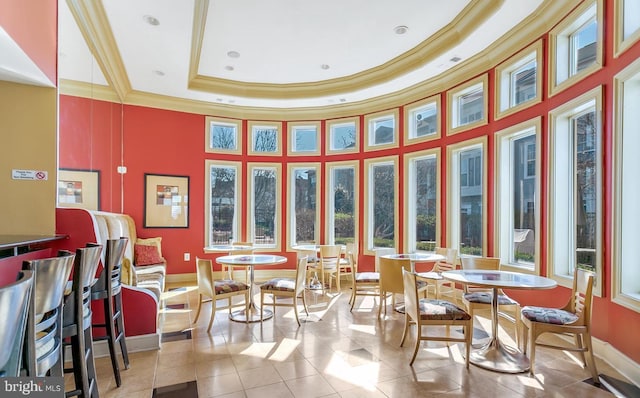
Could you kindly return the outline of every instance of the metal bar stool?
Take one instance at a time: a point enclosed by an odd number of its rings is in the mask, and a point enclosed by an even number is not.
[[[79,396],[84,398],[93,397],[98,397],[97,383],[94,358],[91,328],[92,315],[90,303],[91,287],[96,281],[95,276],[100,260],[102,246],[94,243],[89,243],[86,248],[80,248],[76,250],[76,255],[71,290],[66,294],[63,311],[63,326],[62,335],[63,339],[69,338],[73,364],[72,368],[64,368],[65,373],[73,373],[75,386],[73,390],[64,392],[66,397]]]
[[[120,387],[121,383],[120,371],[115,350],[115,344],[119,342],[125,370],[129,368],[129,361],[125,338],[125,333],[122,308],[121,283],[120,276],[123,256],[129,238],[113,239],[107,240],[105,251],[105,257],[104,266],[97,282],[91,287],[91,300],[102,300],[104,308],[104,317],[105,323],[101,324],[92,323],[94,328],[105,328],[106,332],[106,336],[92,338],[94,341],[107,340],[110,354],[113,371],[117,386]]]
[[[31,293],[30,306],[27,321],[27,334],[25,340],[25,358],[24,365],[28,376],[33,377],[51,376],[63,377],[62,350],[62,320],[63,298],[66,285],[72,270],[75,254],[67,251],[60,251],[57,257],[33,260],[23,262],[23,269],[33,271],[34,285]]]
[[[18,275],[17,281],[6,286],[0,287],[0,319],[3,319],[4,324],[0,331],[0,377],[16,377],[20,376],[21,363],[23,352],[23,346],[25,334],[25,323],[26,323],[33,280],[32,271],[20,271]]]

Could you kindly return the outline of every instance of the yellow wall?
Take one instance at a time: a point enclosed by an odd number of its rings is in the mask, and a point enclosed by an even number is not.
[[[57,88],[32,86],[0,81],[0,234],[54,235],[55,231],[55,221],[57,162]],[[48,171],[47,181],[23,180],[12,180],[12,169]]]

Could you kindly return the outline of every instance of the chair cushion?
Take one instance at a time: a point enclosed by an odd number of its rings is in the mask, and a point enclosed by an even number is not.
[[[135,244],[134,249],[134,262],[137,266],[157,264],[164,262],[164,259],[160,255],[157,246],[153,246],[145,245]]]
[[[528,306],[524,306],[521,311],[522,316],[534,322],[547,323],[552,324],[563,325],[572,323],[578,320],[579,317],[576,314],[559,309],[542,307]]]
[[[492,297],[492,293],[488,292],[475,292],[471,293],[466,293],[463,295],[463,299],[471,303],[491,304]],[[518,305],[517,302],[506,295],[502,294],[499,294],[498,299],[498,305]]]
[[[266,282],[260,286],[260,289],[265,290],[271,290],[292,292],[295,291],[295,280],[288,278],[275,278]]]
[[[379,283],[380,279],[380,276],[378,272],[364,272],[362,273],[356,273],[356,283]]]
[[[462,309],[450,302],[445,300],[427,299],[421,299],[419,302],[421,320],[467,320],[471,319],[470,315]]]
[[[234,292],[242,291],[248,289],[248,285],[244,283],[232,280],[219,280],[214,282],[215,294],[224,294]]]

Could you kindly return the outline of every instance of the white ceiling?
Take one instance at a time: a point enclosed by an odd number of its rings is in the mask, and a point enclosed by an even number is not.
[[[98,4],[97,11],[80,12],[83,29],[79,29],[66,1],[59,0],[59,77],[66,80],[103,85],[120,86],[132,91],[208,102],[257,107],[296,108],[356,102],[390,94],[432,78],[473,57],[500,39],[542,5],[555,0],[394,0],[260,0],[68,0],[76,14],[87,4]],[[93,42],[87,45],[81,32],[115,45],[109,46]],[[113,73],[114,68],[104,64],[119,59],[123,74]],[[155,27],[144,21],[147,15],[160,21]],[[401,36],[393,31],[399,25],[409,29]],[[236,59],[228,55],[231,50],[240,54]],[[87,34],[87,25],[99,33]]]

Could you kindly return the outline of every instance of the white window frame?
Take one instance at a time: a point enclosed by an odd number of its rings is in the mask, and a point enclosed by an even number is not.
[[[501,266],[506,270],[535,274],[540,274],[541,225],[540,221],[541,163],[541,118],[539,117],[518,124],[497,132],[494,136],[495,144],[495,173],[494,217],[496,236],[494,243],[494,255],[501,258]],[[512,262],[513,254],[514,227],[513,212],[513,191],[518,188],[513,186],[513,169],[513,144],[517,139],[535,136],[536,154],[536,175],[534,205],[536,210],[535,217],[535,235],[534,262],[530,264],[522,262]],[[525,171],[526,169],[526,155],[525,157]],[[524,174],[526,179],[526,170]]]
[[[614,57],[618,57],[640,39],[640,20],[633,18],[640,14],[640,3],[636,0],[614,0],[615,13],[614,14]],[[631,22],[635,24],[631,26],[628,26]]]
[[[315,170],[316,174],[316,183],[315,192],[316,202],[314,226],[314,236],[312,240],[318,242],[320,235],[320,211],[321,199],[320,195],[321,175],[321,168],[320,163],[289,163],[287,168],[288,184],[287,206],[288,222],[287,246],[288,250],[293,250],[292,247],[298,244],[296,238],[296,228],[297,222],[295,208],[296,199],[295,196],[296,192],[295,185],[295,172],[298,170]]]
[[[594,294],[602,295],[602,274],[603,240],[602,224],[603,204],[602,197],[603,193],[602,134],[602,87],[598,87],[560,106],[549,112],[549,159],[547,180],[549,185],[548,194],[548,247],[547,254],[548,276],[556,281],[560,285],[571,289],[573,281],[573,270],[575,257],[574,238],[574,210],[573,201],[575,185],[574,167],[565,165],[569,160],[574,164],[573,139],[573,120],[591,109],[595,112],[597,135],[596,149],[597,153],[595,169],[599,171],[596,192],[597,211],[596,252],[596,282],[594,286]],[[563,158],[572,157],[567,159],[563,162]]]
[[[637,242],[635,229],[640,218],[640,209],[637,204],[638,193],[637,172],[640,160],[636,152],[640,144],[640,137],[637,133],[637,127],[640,123],[640,115],[637,111],[640,100],[640,58],[629,65],[614,77],[614,109],[615,115],[613,141],[613,215],[611,258],[612,278],[612,301],[636,312],[640,312],[640,268],[638,262],[640,247]]]
[[[434,149],[411,153],[404,156],[404,208],[406,212],[404,216],[404,225],[405,229],[404,238],[404,248],[410,252],[418,251],[417,248],[416,225],[417,219],[415,201],[417,188],[415,183],[416,177],[416,161],[427,159],[435,159],[436,163],[436,209],[435,246],[439,246],[441,239],[441,219],[440,215],[441,205],[441,191],[442,187],[440,175],[441,167],[441,151],[439,147]]]
[[[549,32],[548,83],[548,93],[551,97],[602,68],[603,62],[603,0],[588,0],[579,6],[560,23]],[[596,58],[592,64],[584,69],[574,74],[571,73],[572,69],[571,39],[573,35],[588,23],[595,19],[597,25]]]
[[[482,155],[482,255],[486,255],[487,251],[487,148],[487,136],[478,138],[447,146],[447,180],[449,183],[447,189],[448,206],[447,207],[447,247],[453,248],[457,249],[460,256],[464,257],[470,255],[461,254],[460,245],[461,236],[459,228],[460,224],[460,183],[459,179],[460,165],[460,156],[462,152],[475,149],[481,149]]]
[[[242,154],[243,135],[241,129],[241,122],[237,120],[207,116],[205,119],[205,153],[224,153],[240,155]],[[214,125],[231,128],[234,130],[234,135],[235,147],[226,149],[224,148],[215,148],[211,145],[213,137],[212,134],[212,126]]]
[[[441,103],[440,96],[433,96],[405,107],[404,111],[405,117],[405,144],[409,145],[411,144],[438,139],[441,137],[441,130],[440,126],[441,120]],[[421,136],[417,136],[416,114],[429,108],[435,108],[436,126],[435,132]]]
[[[357,118],[346,118],[330,120],[326,122],[326,127],[325,131],[326,139],[326,153],[330,155],[332,154],[355,153],[359,152],[360,132],[360,119],[356,117]],[[335,129],[346,126],[353,126],[355,130],[355,143],[353,148],[335,148]]]
[[[447,135],[456,134],[460,132],[469,130],[488,123],[488,77],[486,74],[472,80],[461,86],[447,92],[448,113],[447,122]],[[472,122],[461,124],[459,119],[460,115],[460,103],[461,99],[468,95],[477,91],[482,90],[482,111],[479,119]]]
[[[293,156],[305,156],[320,155],[320,135],[321,137],[320,122],[306,122],[302,123],[294,122],[288,122],[289,136],[289,144],[287,150],[288,155]],[[315,130],[315,148],[311,150],[301,150],[297,149],[297,135],[304,130]]]
[[[542,98],[542,68],[543,64],[542,51],[542,40],[537,42],[521,51],[505,63],[496,67],[496,71],[495,88],[497,104],[494,108],[494,115],[495,119],[499,119],[541,102]],[[535,62],[536,89],[536,93],[534,97],[514,106],[513,97],[515,94],[515,89],[513,79],[515,73],[532,62]]]
[[[374,194],[373,171],[375,166],[385,166],[392,165],[394,168],[394,198],[397,198],[394,202],[394,235],[395,239],[394,248],[398,245],[399,232],[398,205],[399,207],[398,192],[398,156],[389,156],[372,159],[365,159],[364,164],[366,174],[364,190],[365,194],[366,212],[364,219],[364,254],[371,255],[375,255],[375,251],[373,231],[374,223]]]
[[[211,245],[211,226],[212,222],[211,215],[211,170],[213,167],[220,168],[229,168],[234,169],[236,174],[234,190],[234,212],[232,232],[233,238],[237,240],[240,238],[241,208],[242,188],[242,163],[233,161],[205,160],[205,229],[204,238],[205,246]]]
[[[359,238],[358,234],[359,228],[359,212],[358,208],[359,202],[359,165],[357,161],[344,161],[340,162],[329,162],[325,164],[326,194],[327,214],[325,218],[327,222],[325,233],[327,244],[335,244],[335,203],[334,190],[335,179],[334,171],[342,169],[353,169],[354,173],[354,237],[355,243],[359,243]]]
[[[282,241],[281,235],[282,227],[282,165],[274,163],[269,163],[247,162],[247,205],[248,211],[247,228],[248,240],[254,242],[254,246],[259,248],[260,251],[278,252],[281,251]],[[256,243],[255,224],[255,216],[254,209],[255,197],[253,178],[254,170],[261,169],[274,170],[276,177],[276,203],[274,227],[274,244],[262,244]]]
[[[365,115],[364,121],[365,127],[365,134],[366,140],[365,151],[379,150],[383,149],[396,148],[399,146],[399,111],[396,107],[394,110]],[[375,143],[375,127],[377,122],[389,120],[390,118],[393,122],[393,137],[391,142],[378,144]]]

